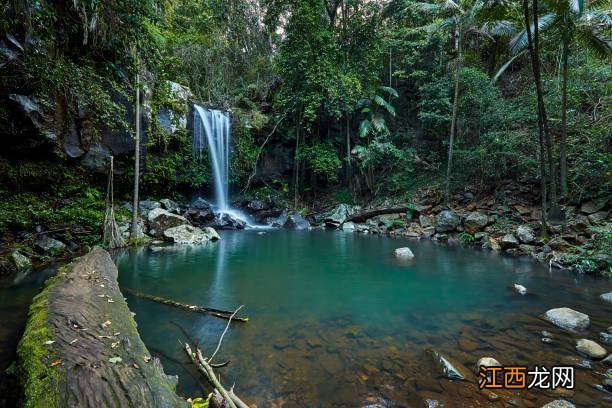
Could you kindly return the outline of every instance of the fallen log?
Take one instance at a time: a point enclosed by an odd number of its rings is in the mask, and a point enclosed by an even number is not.
[[[379,215],[399,213],[405,213],[408,211],[413,210],[412,206],[407,204],[403,204],[398,206],[377,208],[365,210],[351,216],[345,221],[358,222],[362,222]]]
[[[136,297],[152,301],[169,306],[171,306],[193,312],[211,315],[222,319],[229,320],[233,313],[234,312],[193,305],[185,304],[179,302],[164,298],[135,291],[129,288],[122,287],[121,290],[123,293],[127,293]],[[247,317],[236,317],[234,316],[232,320],[243,322],[248,322],[249,318]]]
[[[185,350],[192,361],[204,375],[212,387],[216,389],[221,395],[230,408],[249,408],[233,391],[233,389],[227,390],[224,387],[220,382],[214,373],[213,369],[208,362],[202,355],[200,350],[196,348],[196,353],[193,352],[188,343],[185,343]]]

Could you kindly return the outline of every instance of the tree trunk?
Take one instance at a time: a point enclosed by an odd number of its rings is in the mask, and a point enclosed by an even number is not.
[[[455,66],[454,91],[451,126],[450,131],[446,177],[445,196],[445,202],[447,206],[450,202],[450,180],[452,168],[452,162],[453,148],[455,136],[459,96],[459,78],[461,66],[461,62],[462,54],[460,32],[458,27],[455,32],[455,45],[457,52],[457,60]]]
[[[547,222],[546,217],[547,207],[546,202],[547,196],[545,163],[544,144],[543,129],[542,114],[539,101],[540,91],[539,93],[540,87],[538,86],[539,72],[537,65],[538,60],[536,57],[531,34],[528,0],[523,0],[523,6],[524,20],[527,36],[531,63],[535,81],[536,81],[536,90],[538,94],[538,102],[537,106],[538,120],[538,127],[540,162],[541,192],[541,200],[542,214],[541,219],[543,231],[547,231]]]
[[[538,13],[538,0],[533,0],[534,30],[534,36],[533,43],[535,62],[534,68],[537,74],[536,83],[536,88],[541,119],[544,138],[546,145],[546,151],[547,155],[550,184],[550,189],[549,212],[554,214],[558,213],[556,178],[554,167],[552,140],[549,129],[543,93],[541,76],[540,71],[539,44]]]
[[[490,52],[488,64],[488,76],[492,78],[495,74],[495,69],[497,61],[497,57],[499,46],[497,39],[493,39],[493,43],[491,47]]]
[[[564,38],[562,61],[562,100],[561,123],[560,153],[560,182],[561,196],[566,197],[568,193],[567,178],[567,108],[567,92],[568,70],[569,45],[568,20],[568,16],[565,17]]]
[[[294,208],[297,208],[298,204],[299,196],[299,183],[300,173],[299,158],[300,136],[301,131],[300,128],[300,122],[299,119],[296,128],[296,141],[294,157]]]
[[[135,115],[135,156],[134,179],[133,206],[131,230],[130,235],[132,239],[139,238],[138,221],[139,195],[139,184],[140,162],[140,79],[138,71],[136,77],[136,92]]]
[[[346,176],[347,186],[351,189],[352,170],[351,155],[351,149],[350,126],[350,120],[348,112],[346,114]]]

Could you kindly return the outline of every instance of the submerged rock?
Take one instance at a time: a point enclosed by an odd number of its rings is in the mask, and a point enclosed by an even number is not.
[[[612,292],[608,292],[601,295],[600,296],[601,299],[607,302],[611,302],[612,304]]]
[[[439,213],[436,217],[436,232],[452,232],[457,228],[460,223],[460,217],[456,213],[446,210]]]
[[[588,360],[580,357],[574,356],[565,356],[561,358],[561,363],[566,366],[571,366],[586,369],[592,369],[592,363]]]
[[[477,363],[477,368],[478,370],[481,366],[488,367],[501,367],[502,365],[495,358],[489,357],[484,357],[480,359],[479,359]]]
[[[566,307],[547,310],[544,316],[545,319],[559,327],[569,330],[584,330],[589,327],[590,323],[589,316],[585,314]]]
[[[9,257],[10,260],[18,271],[22,271],[30,269],[32,266],[31,262],[28,257],[15,250],[16,251],[12,251]]]
[[[600,340],[605,344],[612,344],[612,334],[605,332],[600,332]]]
[[[467,371],[461,364],[453,361],[448,357],[443,354],[436,351],[430,350],[430,354],[432,358],[434,363],[439,371],[439,375],[447,378],[453,380],[465,380]]]
[[[591,358],[596,359],[603,359],[607,354],[607,350],[597,343],[591,340],[587,339],[579,339],[576,344],[576,349],[580,354],[585,355]]]
[[[527,288],[522,285],[518,284],[515,283],[513,286],[514,290],[521,295],[525,295],[527,292]]]
[[[289,215],[283,225],[283,227],[287,229],[300,230],[308,229],[310,227],[310,223],[306,220],[298,213],[293,213]]]
[[[394,253],[396,258],[403,260],[411,260],[415,257],[413,253],[410,248],[406,247],[401,247],[403,248],[399,248],[395,249]]]
[[[171,213],[166,210],[159,208],[155,208],[149,212],[148,216],[148,220],[150,228],[154,231],[154,235],[159,238],[163,237],[166,230],[172,228],[182,225],[189,225],[189,222],[186,218],[176,214]]]
[[[48,237],[44,237],[34,243],[34,247],[40,252],[46,255],[54,256],[61,255],[66,249],[66,245],[62,242],[52,238]]]
[[[189,225],[181,225],[176,227],[170,228],[164,231],[164,238],[171,242],[179,244],[197,244],[208,241],[216,241],[220,239],[220,237],[214,229],[209,227],[202,229]]]
[[[544,408],[575,408],[575,405],[565,400],[559,399],[548,403],[541,407]]]

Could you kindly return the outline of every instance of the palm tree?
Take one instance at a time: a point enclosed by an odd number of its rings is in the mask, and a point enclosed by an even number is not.
[[[605,0],[598,0],[585,5],[584,0],[543,0],[547,10],[538,20],[537,29],[547,36],[545,40],[552,46],[562,43],[561,66],[562,85],[561,122],[561,132],[559,150],[560,187],[562,196],[566,196],[568,191],[567,182],[567,85],[569,73],[569,56],[573,47],[578,46],[589,51],[596,56],[603,59],[608,58],[612,53],[612,48],[609,41],[603,33],[612,26],[612,15],[609,10],[603,10],[601,7],[609,3]],[[523,29],[511,42],[511,51],[514,56],[510,62],[517,56],[523,52],[528,45],[528,30]],[[497,78],[510,64],[506,64],[495,77]],[[537,28],[532,24],[532,31]]]
[[[367,149],[368,155],[370,155],[371,143],[372,137],[389,134],[389,130],[385,118],[385,113],[395,117],[395,108],[381,95],[375,95],[374,97],[360,100],[356,106],[365,117],[361,122],[359,128],[359,137],[367,139]],[[369,191],[373,192],[373,183],[374,173],[372,160],[368,160],[367,166],[366,181]],[[399,97],[397,92],[394,88],[383,86],[378,88],[381,93],[386,93],[389,98],[394,97]]]
[[[414,3],[414,7],[441,17],[443,21],[434,23],[435,28],[449,30],[452,34],[454,42],[455,59],[454,64],[454,74],[453,97],[450,131],[448,149],[447,167],[445,183],[445,201],[448,206],[450,199],[450,181],[452,170],[453,151],[456,132],[459,100],[459,83],[463,57],[463,50],[467,39],[471,37],[484,38],[491,40],[498,36],[506,35],[513,30],[512,24],[507,21],[494,19],[489,6],[484,0],[465,0],[457,2],[450,0],[445,0],[440,3]]]

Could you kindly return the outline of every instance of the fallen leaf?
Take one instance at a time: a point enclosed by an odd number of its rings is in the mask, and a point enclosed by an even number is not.
[[[133,363],[133,367],[137,369],[139,369],[140,368],[138,364],[137,363]]]
[[[106,320],[103,324],[102,322],[102,327],[105,328],[109,326],[109,325],[113,323],[109,320]]]
[[[119,336],[120,334],[120,332],[117,332],[113,333],[113,336]]]
[[[144,359],[145,363],[148,363],[151,359],[151,357],[149,356],[145,356]]]
[[[63,360],[61,359],[59,359],[51,363],[51,367],[54,367],[58,365],[62,364]]]
[[[42,344],[46,345],[50,345],[56,342],[52,340],[47,340],[49,341],[46,341]]]
[[[100,284],[100,287],[104,288],[106,286],[104,284]]]
[[[77,342],[78,340],[79,339],[75,339],[71,341],[70,340],[70,345],[71,345]]]
[[[98,295],[98,297],[103,298],[107,296],[104,294],[100,294],[102,295]]]
[[[113,301],[110,297],[108,300],[107,298],[107,302],[110,303],[114,303],[114,299]]]
[[[121,341],[119,339],[118,341],[111,343],[111,348],[115,348],[118,347]]]
[[[109,358],[108,362],[109,361],[111,363],[118,363],[122,362],[122,358],[117,356],[118,357],[113,357]]]
[[[99,335],[98,338],[105,339],[110,339],[113,337],[106,335]]]

